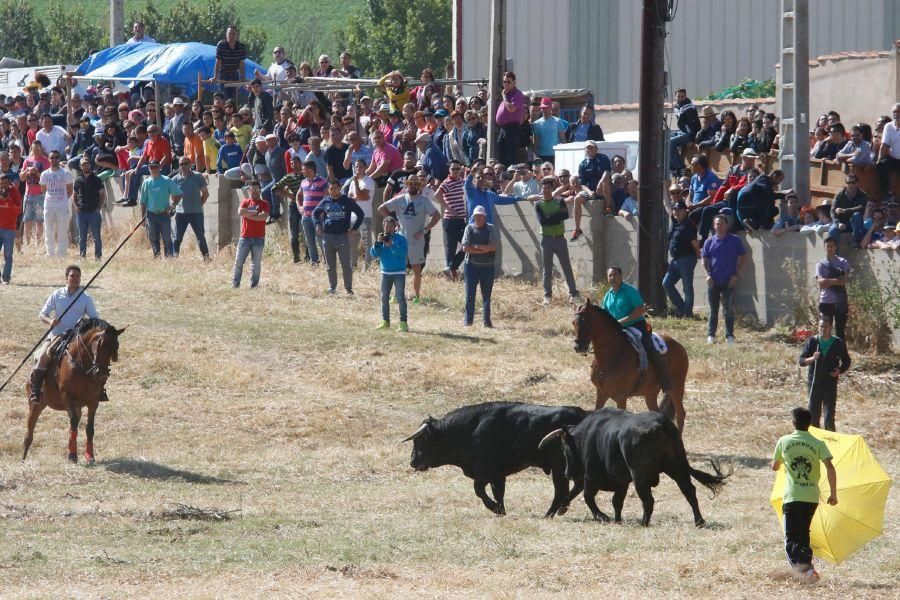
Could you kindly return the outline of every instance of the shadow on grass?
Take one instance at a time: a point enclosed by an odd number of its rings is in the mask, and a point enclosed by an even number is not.
[[[415,335],[430,335],[452,340],[466,341],[472,343],[482,343],[497,344],[497,341],[491,338],[455,333],[446,332],[416,331]]]
[[[117,474],[134,476],[145,479],[163,481],[179,479],[188,483],[207,484],[243,484],[244,482],[216,477],[179,469],[175,469],[155,462],[137,459],[120,458],[97,462],[96,466]]]
[[[690,462],[692,467],[701,469],[708,468],[710,460],[719,461],[727,474],[729,463],[733,465],[738,465],[752,469],[768,469],[771,465],[771,459],[764,457],[759,457],[736,455],[715,455],[703,453],[689,453]]]

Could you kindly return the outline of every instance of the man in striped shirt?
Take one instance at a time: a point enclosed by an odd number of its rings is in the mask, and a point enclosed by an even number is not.
[[[244,62],[247,57],[246,45],[238,41],[239,30],[234,25],[227,27],[224,40],[219,41],[216,46],[216,61],[214,69],[214,79],[228,81],[243,81],[245,71]],[[238,87],[225,88],[225,95],[237,101]]]
[[[443,219],[442,223],[444,232],[446,266],[444,273],[454,281],[458,278],[458,269],[465,257],[461,249],[462,237],[467,223],[462,162],[454,159],[450,163],[449,175],[439,186],[435,196],[440,203],[443,210]]]
[[[302,171],[304,178],[301,184],[300,189],[296,197],[296,203],[302,214],[301,223],[311,261],[314,265],[319,263],[319,257],[318,248],[322,249],[324,254],[323,237],[316,232],[316,223],[312,213],[323,198],[327,190],[328,184],[327,180],[318,175],[315,161],[308,160],[303,163]]]

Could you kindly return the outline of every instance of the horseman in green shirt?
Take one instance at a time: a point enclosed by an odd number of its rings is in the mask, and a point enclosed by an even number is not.
[[[601,307],[611,314],[624,327],[633,327],[641,332],[641,341],[649,361],[655,369],[664,395],[668,394],[672,387],[670,378],[664,360],[654,346],[649,325],[645,318],[647,308],[640,293],[634,286],[623,282],[621,267],[613,266],[607,270],[607,278],[610,288],[604,296],[601,302]]]

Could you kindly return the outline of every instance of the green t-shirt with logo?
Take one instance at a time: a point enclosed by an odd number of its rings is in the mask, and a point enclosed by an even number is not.
[[[816,438],[806,431],[795,431],[790,434],[780,438],[775,449],[773,459],[782,463],[786,474],[786,483],[783,495],[783,503],[799,501],[819,504],[820,494],[819,488],[820,468],[820,462],[833,457],[824,442]]]

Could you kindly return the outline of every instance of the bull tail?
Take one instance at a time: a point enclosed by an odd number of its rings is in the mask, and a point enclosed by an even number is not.
[[[733,473],[733,469],[724,474],[720,462],[716,460],[710,460],[711,466],[716,474],[707,473],[689,466],[689,471],[692,477],[712,492],[714,496],[718,494],[727,482],[727,478]]]
[[[665,392],[661,403],[659,407],[661,413],[667,420],[672,421],[675,416],[675,410],[674,403],[671,398],[671,392]]]

